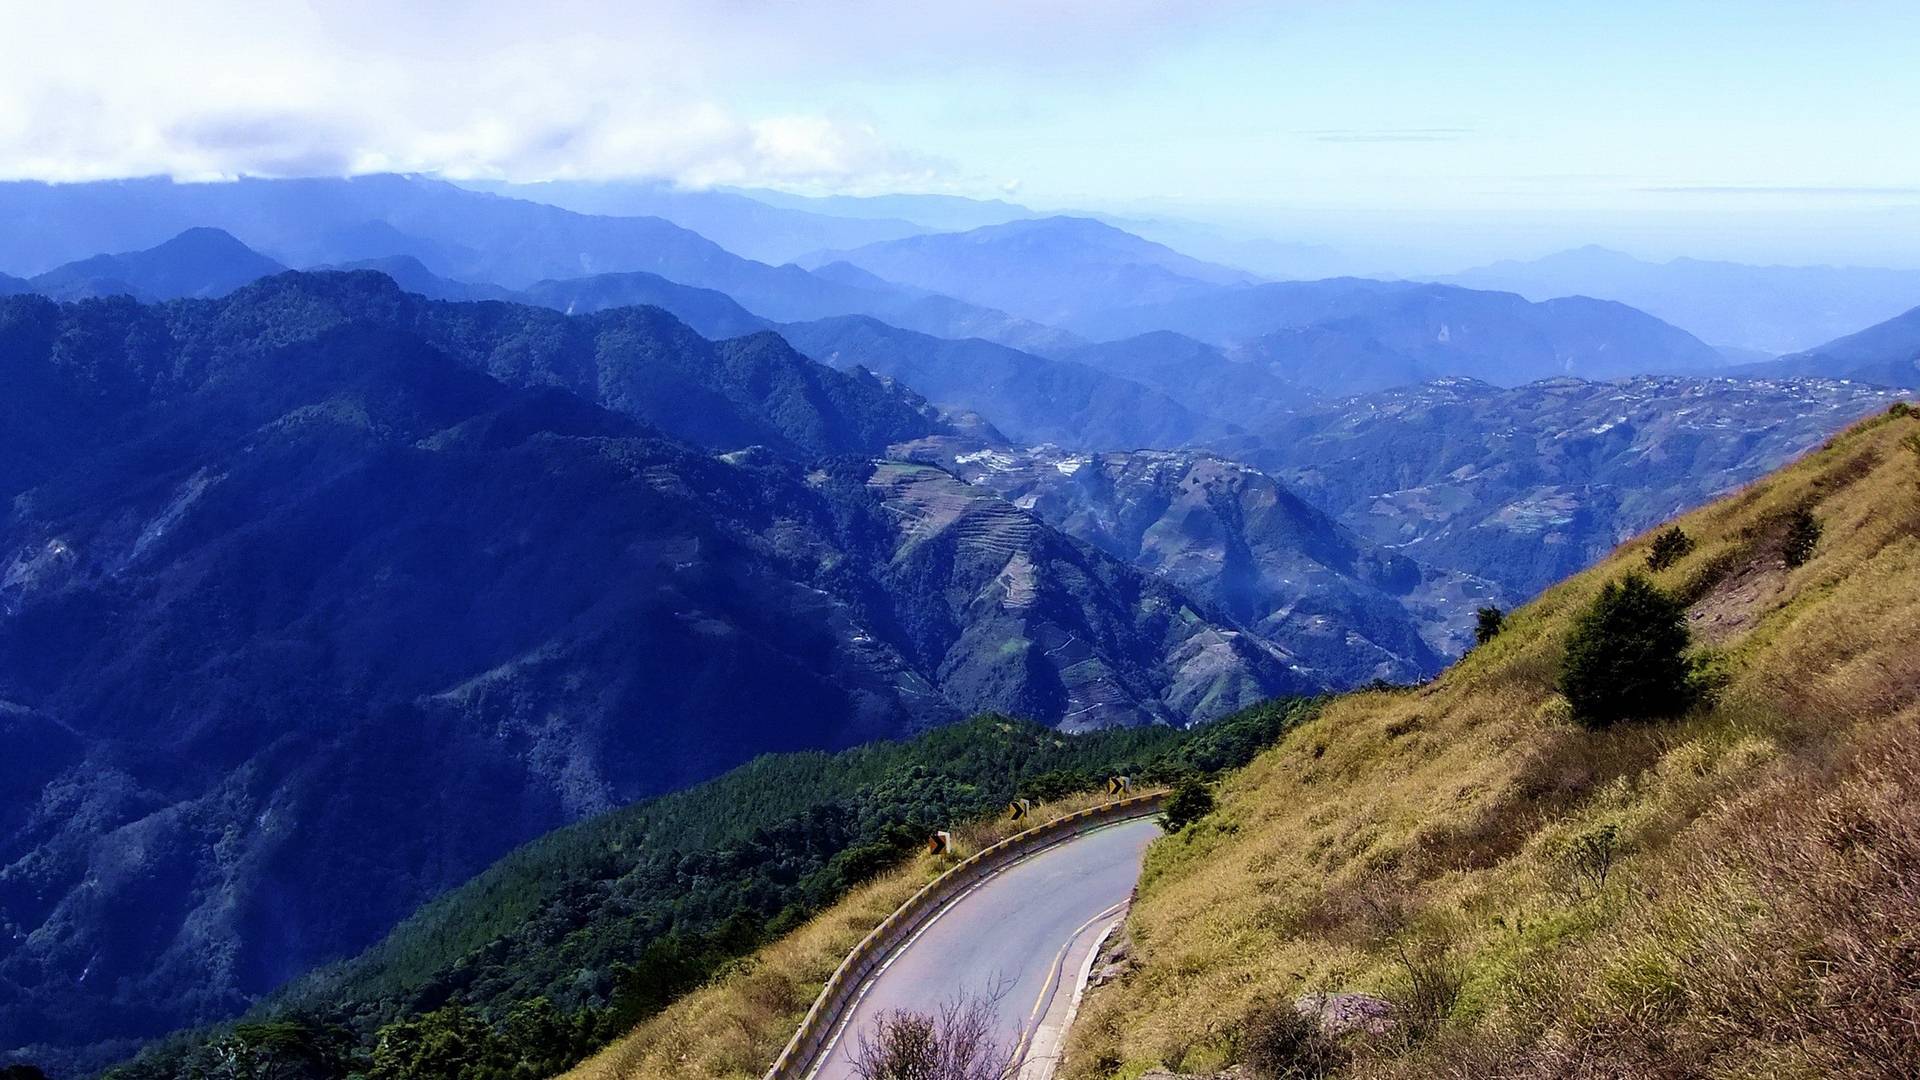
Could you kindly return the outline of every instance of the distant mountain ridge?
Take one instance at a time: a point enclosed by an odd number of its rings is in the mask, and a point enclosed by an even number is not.
[[[658,181],[553,181],[519,184],[467,181],[461,186],[592,215],[659,217],[693,231],[742,256],[776,265],[815,251],[856,246],[928,232],[927,227],[895,217],[858,217],[816,212],[796,205],[778,206],[765,199],[728,191],[684,189]]]
[[[413,255],[393,255],[309,268],[318,271],[338,270],[343,271],[368,270],[386,275],[405,291],[418,294],[429,299],[452,301],[511,300],[523,295],[496,285],[458,281],[435,274]]]
[[[1134,337],[1091,344],[1060,354],[1060,358],[1143,384],[1169,396],[1195,412],[1255,430],[1316,399],[1332,379],[1347,387],[1366,375],[1352,364],[1358,352],[1342,337],[1337,362],[1314,367],[1276,363],[1260,355],[1260,340],[1227,349],[1170,331],[1150,331]],[[1407,364],[1401,381],[1419,381],[1420,370]]]
[[[566,314],[588,314],[637,305],[654,306],[669,311],[704,337],[719,339],[735,337],[770,329],[775,324],[746,310],[723,292],[679,284],[655,274],[637,271],[596,275],[584,278],[540,281],[512,295],[516,300],[558,310]]]
[[[1009,340],[1031,343],[1037,330],[1027,322],[946,296],[935,303],[917,292],[851,287],[814,276],[796,265],[773,266],[742,257],[696,233],[657,217],[592,216],[413,176],[374,175],[343,179],[243,180],[193,184],[151,179],[56,185],[28,182],[0,182],[0,218],[16,224],[0,236],[0,268],[33,272],[95,253],[156,246],[192,227],[218,227],[287,266],[337,265],[409,255],[440,277],[518,289],[540,282],[638,270],[684,285],[721,291],[759,316],[784,322],[844,314],[872,314],[943,336],[1010,334]]]
[[[1883,409],[1898,395],[1875,387],[1824,380],[1755,381],[1640,376],[1608,383],[1558,378],[1505,389],[1474,380],[1450,379],[1357,397],[1301,413],[1254,442],[1222,447],[1275,477],[1371,542],[1426,564],[1487,578],[1525,598],[1596,561],[1627,536],[1776,468],[1859,416]]]
[[[1535,300],[1578,295],[1621,301],[1682,327],[1712,344],[1780,354],[1800,351],[1883,320],[1920,303],[1920,269],[1807,266],[1756,266],[1723,261],[1682,258],[1656,263],[1593,245],[1528,261],[1503,261],[1439,279],[1472,288],[1514,291]]]
[[[900,329],[874,319],[852,316],[783,325],[780,332],[804,353],[835,368],[867,368],[910,385],[941,407],[978,413],[1018,443],[1054,442],[1080,448],[1131,449],[1149,446],[1177,446],[1226,435],[1234,429],[1152,387],[1068,360],[1051,360],[982,340],[944,340]]]
[[[1053,325],[1067,325],[1084,312],[1114,305],[1115,297],[1126,297],[1129,303],[1154,303],[1199,294],[1221,285],[1250,283],[1255,277],[1243,271],[1204,262],[1093,219],[1060,216],[987,225],[962,233],[934,233],[871,244],[857,249],[815,255],[802,262],[809,267],[844,261],[892,282],[937,292]]]
[[[193,227],[150,249],[118,254],[103,254],[68,263],[33,277],[28,284],[31,290],[58,299],[70,300],[122,294],[149,301],[223,296],[249,282],[285,270],[285,266],[250,249],[227,232],[216,228]]]
[[[1804,377],[1850,379],[1890,386],[1920,388],[1920,306],[1885,321],[1807,351],[1768,362],[1741,366],[1736,373],[1753,377],[1774,378]]]
[[[1692,335],[1623,304],[1576,297],[1533,304],[1518,295],[1439,285],[1346,278],[1306,282],[1279,282],[1216,290],[1169,302],[1115,308],[1065,322],[1066,327],[1096,340],[1111,340],[1165,329],[1215,345],[1229,347],[1308,327],[1347,342],[1344,351],[1323,340],[1308,345],[1317,360],[1294,364],[1303,371],[1337,371],[1342,351],[1391,352],[1428,377],[1465,376],[1508,385],[1557,376],[1607,378],[1641,374],[1706,373],[1727,366],[1723,357]]]
[[[1030,208],[1004,200],[984,200],[944,194],[909,193],[862,196],[837,195],[808,196],[762,188],[722,188],[768,205],[854,219],[909,221],[931,231],[961,231],[1018,220],[1043,216]]]

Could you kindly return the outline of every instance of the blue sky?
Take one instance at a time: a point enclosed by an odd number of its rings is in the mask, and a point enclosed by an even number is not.
[[[500,178],[643,177],[829,192],[928,190],[1015,198],[1034,205],[1182,215],[1370,250],[1429,250],[1435,258],[1517,254],[1594,240],[1645,253],[1914,264],[1920,253],[1920,5],[1909,2],[1739,3],[1159,3],[1143,0],[917,3],[907,0],[472,3],[317,0],[309,4],[179,3],[157,18],[146,4],[1,2],[11,32],[0,40],[0,175],[68,179],[164,172],[186,177],[405,170]]]

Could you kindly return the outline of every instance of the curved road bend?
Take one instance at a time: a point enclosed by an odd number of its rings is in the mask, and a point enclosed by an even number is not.
[[[1051,1072],[1039,1059],[1057,1052],[1058,1029],[1093,946],[1117,919],[1138,878],[1145,849],[1161,829],[1152,817],[1104,827],[1046,850],[1001,872],[950,904],[912,938],[867,985],[809,1075],[814,1080],[853,1080],[852,1060],[861,1031],[870,1031],[878,1015],[897,1008],[932,1013],[947,1001],[1002,985],[1005,993],[999,1004],[999,1038],[1007,1044],[1038,1027],[1041,1036],[1029,1058],[1041,1076]],[[1021,1075],[1037,1075],[1032,1067]]]

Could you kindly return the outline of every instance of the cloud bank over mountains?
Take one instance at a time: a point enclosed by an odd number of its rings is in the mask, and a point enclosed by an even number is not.
[[[404,6],[350,0],[310,5],[182,4],[159,17],[143,5],[121,1],[51,5],[13,13],[0,53],[0,134],[0,177],[59,181],[164,174],[186,179],[408,172],[505,179],[659,177],[687,184],[818,184],[846,190],[929,188],[955,173],[952,163],[890,140],[856,100],[784,100],[793,80],[826,82],[856,63],[864,80],[931,64],[1062,71],[1087,63],[1115,64],[1191,16],[1151,2],[951,5],[857,1],[823,5],[665,0],[641,4],[591,2],[459,4],[437,0]]]

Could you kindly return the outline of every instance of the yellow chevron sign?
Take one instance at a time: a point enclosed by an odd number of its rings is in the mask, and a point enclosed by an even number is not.
[[[1118,796],[1123,795],[1131,791],[1131,781],[1129,777],[1116,775],[1108,777],[1107,784],[1107,794],[1111,796]]]
[[[937,855],[950,853],[952,848],[952,835],[946,831],[939,831],[932,834],[928,839],[927,850],[928,854]]]
[[[1009,820],[1021,820],[1028,816],[1031,809],[1031,803],[1025,799],[1015,799],[1008,804],[1009,814]]]

